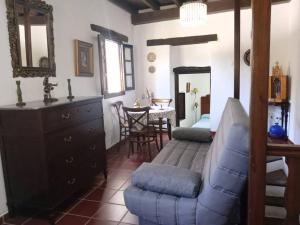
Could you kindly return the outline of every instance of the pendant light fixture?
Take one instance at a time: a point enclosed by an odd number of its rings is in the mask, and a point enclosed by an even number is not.
[[[198,0],[196,1],[191,1],[183,3],[183,4],[180,8],[180,21],[182,25],[187,26],[199,25],[203,25],[207,23],[207,4],[203,3],[203,1]]]

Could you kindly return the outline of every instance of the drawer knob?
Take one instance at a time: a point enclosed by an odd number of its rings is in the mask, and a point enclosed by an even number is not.
[[[68,164],[72,164],[74,161],[74,157],[70,157],[70,158],[65,160],[66,163]]]
[[[88,148],[92,151],[95,151],[96,149],[96,145],[93,145]]]
[[[76,178],[73,178],[69,180],[66,182],[70,185],[74,185],[76,182]]]
[[[65,143],[71,143],[72,141],[72,136],[68,136],[70,137],[65,137],[64,140]]]
[[[61,115],[62,119],[67,120],[71,118],[71,114],[69,113],[64,113]]]

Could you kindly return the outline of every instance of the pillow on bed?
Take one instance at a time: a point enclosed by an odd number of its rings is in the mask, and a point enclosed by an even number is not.
[[[201,119],[210,119],[210,114],[203,114],[202,116],[201,114]]]
[[[173,138],[179,140],[186,140],[191,141],[208,143],[212,141],[212,138],[211,133],[209,129],[201,128],[175,128],[172,134]]]

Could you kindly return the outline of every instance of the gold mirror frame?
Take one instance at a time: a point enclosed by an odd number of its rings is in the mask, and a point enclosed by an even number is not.
[[[25,0],[29,5],[30,3],[30,8],[40,10],[48,14],[49,18],[48,31],[47,36],[48,46],[49,64],[49,68],[31,67],[23,67],[20,58],[19,45],[19,37],[18,20],[15,8],[16,4],[16,0],[6,0],[7,12],[8,27],[10,47],[11,57],[12,57],[13,77],[40,77],[51,76],[56,77],[56,69],[54,49],[54,44],[53,21],[53,7],[47,4],[43,1],[37,0]]]

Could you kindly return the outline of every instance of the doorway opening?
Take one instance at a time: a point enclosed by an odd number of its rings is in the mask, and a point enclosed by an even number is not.
[[[205,128],[210,129],[210,125],[211,87],[211,67],[178,67],[173,70],[175,75],[175,97],[176,119],[176,127],[194,127]]]

